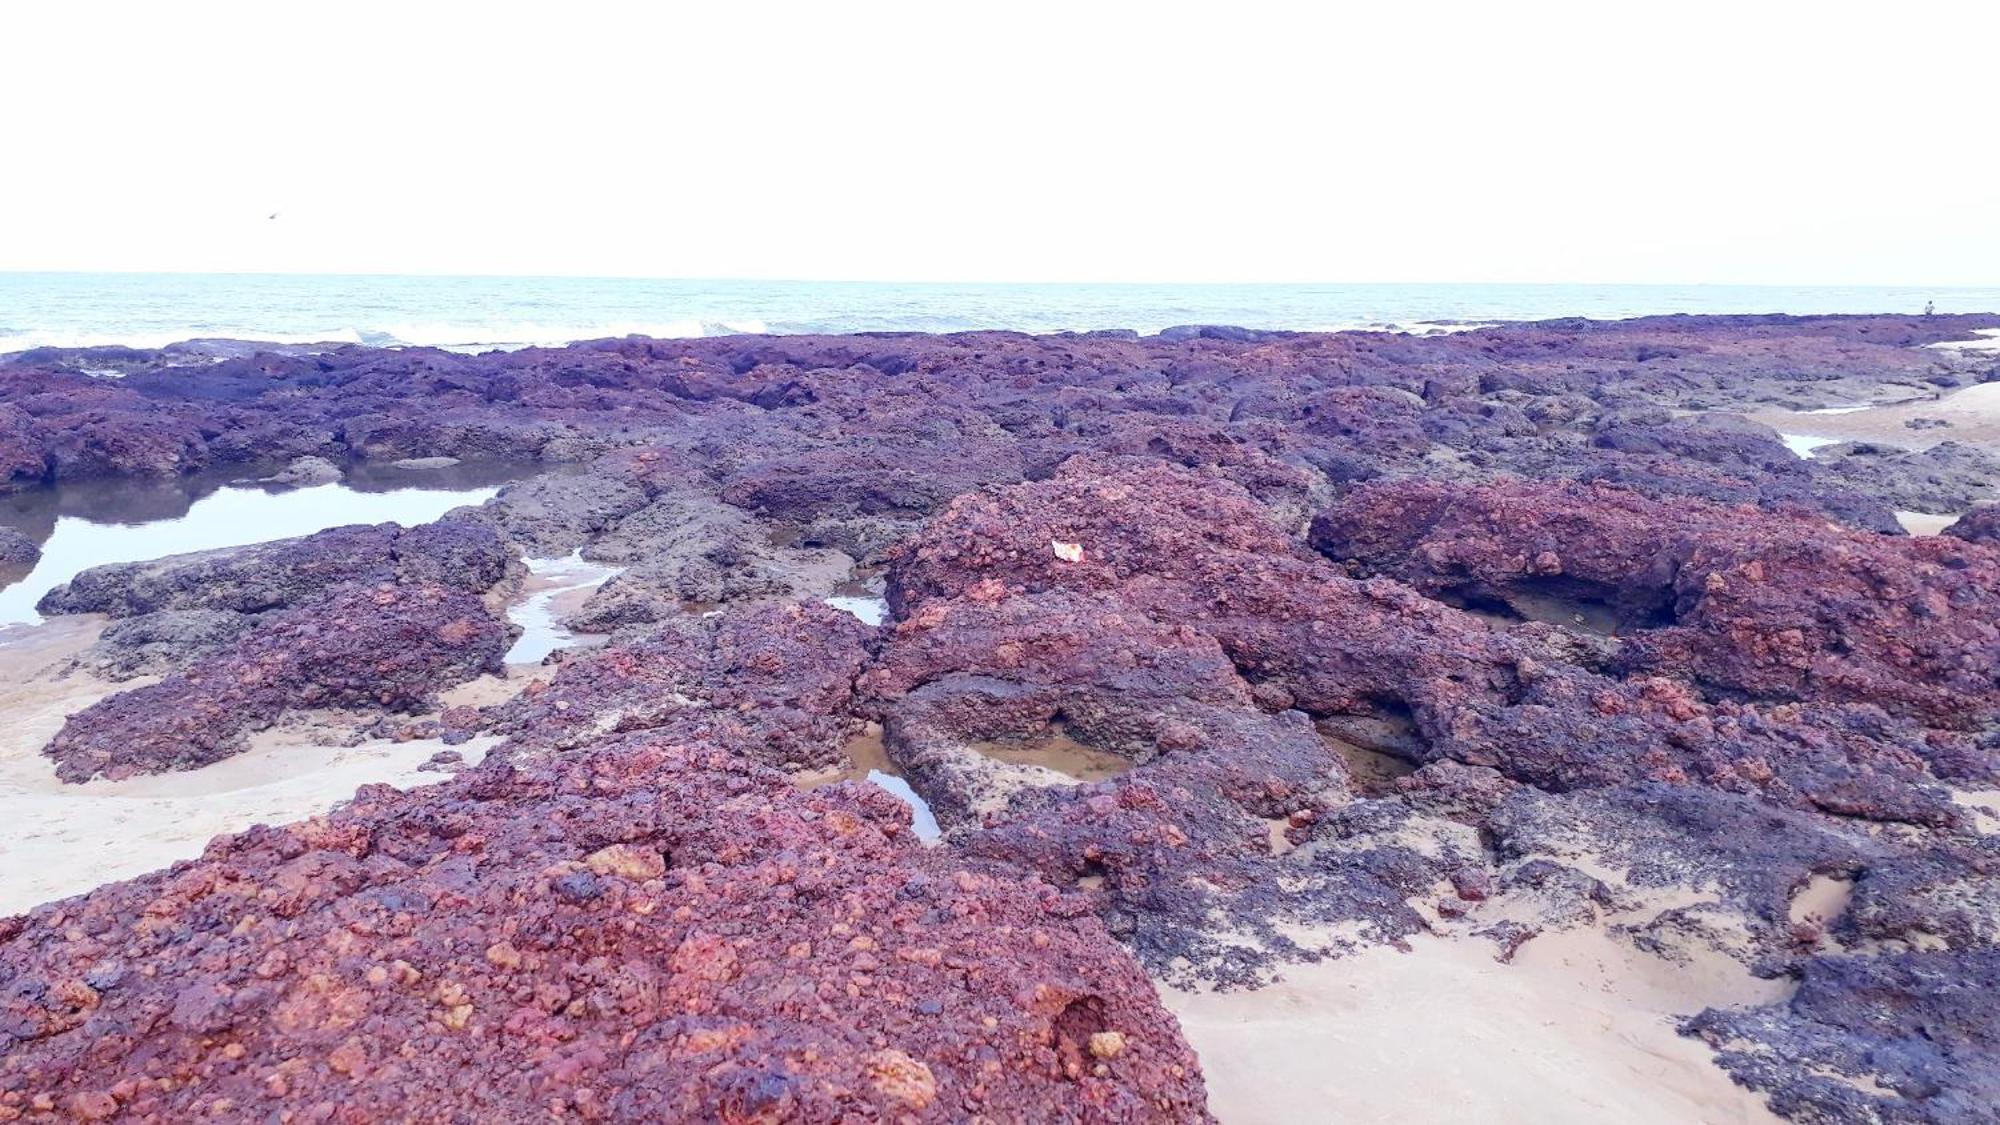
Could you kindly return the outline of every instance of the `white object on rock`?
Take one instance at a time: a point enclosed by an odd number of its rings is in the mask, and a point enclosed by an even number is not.
[[[1074,563],[1083,561],[1084,555],[1082,545],[1078,543],[1067,543],[1059,541],[1051,541],[1051,548],[1056,557],[1061,560]]]

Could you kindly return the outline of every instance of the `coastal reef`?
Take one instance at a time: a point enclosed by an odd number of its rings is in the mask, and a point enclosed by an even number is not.
[[[1057,335],[631,338],[481,355],[342,347],[37,350],[0,361],[0,486],[22,497],[102,480],[171,487],[224,477],[314,484],[438,458],[514,467],[493,499],[420,527],[351,525],[279,542],[85,570],[40,600],[42,613],[110,619],[72,672],[123,686],[70,717],[43,751],[66,782],[200,769],[244,751],[259,730],[323,712],[361,713],[382,737],[490,747],[436,785],[368,788],[320,818],[218,837],[199,858],[0,920],[0,1120],[239,1120],[1208,1121],[1204,1070],[1159,990],[1256,991],[1310,963],[1432,939],[1475,944],[1500,966],[1584,932],[1666,973],[1738,983],[1660,1024],[1779,1115],[1808,1122],[1991,1122],[2000,1079],[2000,800],[2000,566],[1989,449],[1969,440],[1909,449],[1859,443],[1803,458],[1758,417],[1946,399],[2000,379],[1996,355],[1936,346],[2000,326],[2000,317],[1670,317],[1489,326],[1436,335],[1274,333],[1210,327]],[[536,667],[506,665],[517,609],[555,559],[599,570],[553,613],[571,636]],[[1943,537],[1907,534],[1910,510],[1958,518]]]

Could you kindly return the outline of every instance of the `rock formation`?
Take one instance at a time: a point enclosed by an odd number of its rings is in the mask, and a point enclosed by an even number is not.
[[[67,780],[203,766],[290,713],[338,706],[383,714],[391,736],[502,740],[447,781],[402,793],[375,786],[324,818],[219,838],[202,858],[0,922],[0,1120],[371,1119],[1204,1120],[1201,1069],[1146,979],[1255,988],[1296,963],[1432,933],[1488,943],[1502,961],[1553,932],[1584,925],[1667,962],[1715,952],[1799,990],[1781,1003],[1701,1012],[1685,1023],[1735,1078],[1797,1121],[1982,1121],[1995,1097],[1994,950],[2000,931],[2000,860],[1975,794],[2000,787],[2000,560],[1990,505],[1933,539],[1903,536],[1896,508],[1955,509],[1983,494],[1978,450],[1855,447],[1806,461],[1742,413],[1934,396],[2000,376],[1989,356],[1924,347],[2000,325],[1997,317],[1670,317],[1509,325],[1434,337],[1184,328],[1156,334],[637,338],[473,356],[422,349],[41,349],[0,364],[0,490],[250,473],[465,459],[521,466],[493,501],[420,528],[349,526],[290,541],[87,571],[43,600],[44,611],[115,619],[78,667],[106,677],[164,676],[77,713],[47,749]],[[518,561],[571,556],[622,569],[563,619],[596,636],[497,704],[439,709],[439,690],[500,669]],[[921,847],[905,805],[858,776],[894,774],[933,811],[945,838]],[[885,590],[890,620],[878,629],[820,602],[855,589]]]

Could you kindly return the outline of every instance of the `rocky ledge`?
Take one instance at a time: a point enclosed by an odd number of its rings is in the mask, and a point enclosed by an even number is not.
[[[1686,1010],[1683,1030],[1780,1114],[1811,1122],[1983,1120],[1999,1078],[2000,1014],[1975,999],[2000,983],[2000,875],[1991,792],[2000,788],[2000,567],[1989,506],[1937,538],[1904,535],[1895,508],[1986,496],[1971,445],[1924,457],[1871,448],[1805,460],[1740,412],[1938,397],[2000,376],[1993,357],[1925,346],[2000,325],[2000,318],[1760,318],[1518,324],[1431,338],[1239,332],[623,340],[473,357],[426,351],[29,354],[0,367],[0,462],[12,486],[271,466],[511,457],[536,468],[484,506],[420,528],[352,527],[273,545],[85,572],[43,607],[115,618],[85,669],[165,676],[78,713],[47,748],[65,779],[201,767],[291,712],[337,707],[380,713],[395,736],[499,740],[449,781],[401,793],[374,786],[322,819],[219,838],[202,858],[0,922],[0,1118],[607,1119],[1204,1120],[1202,1070],[1148,980],[1254,990],[1299,963],[1431,934],[1487,944],[1498,959],[1583,927],[1671,966],[1712,957],[1784,987],[1781,1001]],[[441,708],[439,690],[500,669],[517,563],[572,554],[620,570],[563,616],[595,637],[494,704]],[[920,846],[907,807],[861,775],[890,776],[926,801],[944,839]],[[822,602],[880,593],[889,619],[876,627]]]

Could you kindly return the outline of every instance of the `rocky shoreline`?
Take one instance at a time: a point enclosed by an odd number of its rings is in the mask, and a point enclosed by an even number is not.
[[[0,359],[0,490],[222,476],[313,485],[335,475],[452,458],[522,466],[494,499],[418,527],[348,526],[276,543],[88,569],[41,600],[44,615],[108,617],[95,642],[41,675],[94,691],[42,747],[41,770],[92,786],[225,766],[266,732],[340,713],[365,738],[491,749],[434,785],[368,787],[320,817],[218,837],[197,857],[0,920],[0,1120],[370,1119],[1075,1120],[1270,1119],[1203,1070],[1237,1065],[1201,996],[1271,997],[1334,966],[1443,942],[1503,975],[1587,936],[1595,956],[1735,986],[1663,999],[1640,1020],[1743,1098],[1726,1112],[1813,1121],[2000,1121],[2000,1015],[1981,998],[2000,982],[2000,542],[1996,542],[2000,354],[1939,346],[2000,327],[1996,317],[1683,317],[1506,325],[1432,337],[1181,329],[1159,334],[635,338],[477,356],[418,349],[46,350]],[[575,556],[615,571],[562,606],[561,624],[591,640],[518,677],[504,665],[530,560]],[[1771,423],[1806,417],[1910,442],[1856,441],[1800,458]],[[908,805],[859,777],[875,766],[900,778],[934,813],[944,839],[917,841]],[[37,529],[0,530],[0,566],[33,567]],[[826,603],[881,592],[880,626]],[[1905,533],[1911,511],[1951,524],[1943,537]]]

